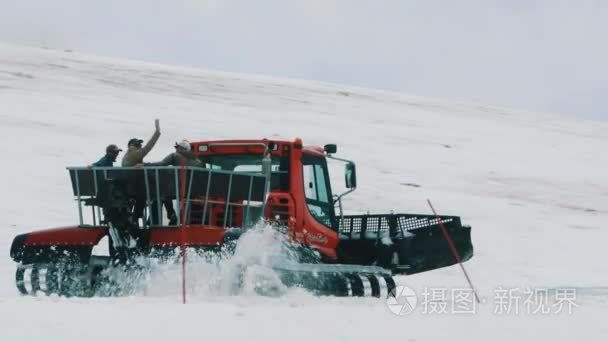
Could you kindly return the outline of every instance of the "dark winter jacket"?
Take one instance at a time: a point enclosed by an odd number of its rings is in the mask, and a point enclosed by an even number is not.
[[[114,162],[115,161],[113,157],[107,154],[106,154],[96,162],[92,164],[93,166],[100,167],[112,167]]]
[[[181,166],[182,158],[184,161],[184,166],[192,166],[203,167],[202,161],[196,157],[191,151],[187,151],[182,153],[176,152],[172,153],[168,155],[162,160],[158,162],[150,163],[145,163],[146,166]]]
[[[155,131],[152,137],[148,141],[145,146],[139,149],[135,149],[129,148],[123,157],[122,162],[122,166],[127,167],[135,166],[135,165],[143,163],[143,159],[150,151],[158,140],[160,136],[160,131]]]

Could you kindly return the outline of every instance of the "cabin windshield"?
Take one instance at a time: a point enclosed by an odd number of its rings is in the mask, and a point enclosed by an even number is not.
[[[239,172],[257,173],[262,171],[262,156],[258,154],[229,154],[225,155],[212,155],[206,157],[206,167],[215,170]],[[272,171],[271,180],[271,190],[281,190],[285,191],[289,190],[289,159],[288,155],[280,157],[273,155],[271,158],[272,162],[271,171]]]
[[[229,155],[214,155],[206,157],[206,161],[209,168],[226,171],[247,172],[262,172],[262,155],[242,154],[231,154]],[[272,156],[272,171],[276,172],[280,171],[280,158],[277,156]]]

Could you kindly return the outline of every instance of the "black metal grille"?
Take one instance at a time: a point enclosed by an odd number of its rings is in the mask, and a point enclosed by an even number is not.
[[[443,224],[446,224],[453,221],[455,219],[451,217],[440,218],[439,220],[435,217],[422,217],[424,218],[416,217],[408,217],[398,216],[397,219],[397,227],[406,231],[408,231],[431,226],[438,225],[440,219]]]
[[[440,220],[447,228],[456,228],[461,227],[460,218],[455,216],[443,216],[438,219],[437,217],[430,215],[402,214],[383,214],[378,215],[350,215],[337,218],[338,222],[338,227],[341,239],[379,239],[385,236],[393,237],[406,235],[406,232],[415,233],[416,230],[429,227],[438,226]]]

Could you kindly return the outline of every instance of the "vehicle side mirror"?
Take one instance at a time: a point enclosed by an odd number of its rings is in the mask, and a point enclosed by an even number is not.
[[[335,154],[337,151],[337,145],[335,144],[326,144],[324,147],[324,151],[328,154]]]
[[[354,163],[348,162],[345,166],[345,176],[346,188],[351,189],[352,189],[356,188],[357,184],[356,179],[356,168]]]

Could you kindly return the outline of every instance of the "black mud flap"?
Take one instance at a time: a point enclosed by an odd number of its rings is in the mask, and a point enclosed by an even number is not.
[[[462,226],[460,218],[455,216],[442,216],[438,219],[431,215],[399,214],[388,214],[386,215],[359,215],[345,216],[338,219],[338,224],[340,236],[339,254],[340,262],[351,264],[370,265],[377,265],[390,270],[395,274],[413,274],[457,264],[457,260],[452,251],[449,244],[440,227],[439,219],[446,229],[450,238],[453,242],[462,262],[469,260],[473,254],[473,248],[471,238],[471,226]]]
[[[401,274],[412,274],[436,269],[456,264],[457,260],[439,226],[419,228],[411,233],[415,234],[410,240],[400,244],[398,252],[399,264],[394,267],[394,273]],[[462,262],[469,260],[473,255],[473,248],[471,238],[471,228],[467,226],[456,228],[446,226],[450,238],[453,242],[455,247]]]

